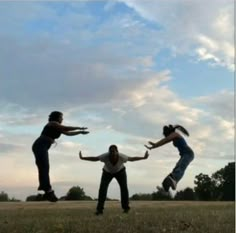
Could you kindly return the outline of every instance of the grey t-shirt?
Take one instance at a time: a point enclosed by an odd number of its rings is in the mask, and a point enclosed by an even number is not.
[[[110,161],[109,158],[109,154],[108,152],[103,154],[102,154],[98,156],[100,161],[103,162],[104,162],[104,166],[103,169],[108,172],[112,174],[119,172],[120,170],[124,168],[124,163],[128,161],[128,156],[124,154],[120,153],[119,152],[119,157],[117,162],[114,166]]]

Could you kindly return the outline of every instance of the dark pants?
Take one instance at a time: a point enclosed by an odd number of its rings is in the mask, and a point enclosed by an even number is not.
[[[38,173],[39,185],[38,190],[43,190],[46,192],[51,190],[51,187],[49,175],[49,158],[48,151],[51,145],[51,142],[48,140],[44,138],[38,138],[34,143],[32,147],[33,152],[35,157],[35,161],[38,169]]]
[[[108,186],[114,177],[117,181],[120,187],[121,197],[121,205],[124,210],[130,209],[129,208],[129,196],[127,184],[127,177],[125,168],[124,168],[118,172],[114,174],[109,173],[104,170],[103,171],[102,175],[101,180],[99,191],[98,201],[97,208],[98,211],[102,211],[104,209],[104,205],[107,195]]]

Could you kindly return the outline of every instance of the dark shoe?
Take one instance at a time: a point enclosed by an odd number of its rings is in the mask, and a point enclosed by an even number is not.
[[[164,192],[168,192],[170,187],[171,187],[172,182],[170,178],[168,177],[170,176],[167,176],[162,183],[163,189],[166,191]]]
[[[127,209],[123,209],[123,213],[128,213],[130,209],[131,208],[125,208]]]
[[[54,191],[49,191],[51,192],[46,192],[44,195],[44,199],[45,199],[51,202],[57,202],[58,200],[58,199],[55,194]]]
[[[103,215],[103,211],[102,210],[98,210],[95,212],[95,215],[99,216],[97,215]]]
[[[39,191],[44,190],[39,186],[37,190]]]
[[[174,176],[168,175],[164,180],[162,184],[163,187],[166,192],[168,192],[170,187],[174,190],[176,190],[177,183],[173,177]]]

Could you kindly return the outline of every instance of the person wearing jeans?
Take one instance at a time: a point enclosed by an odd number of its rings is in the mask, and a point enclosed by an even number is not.
[[[184,138],[182,135],[174,131],[177,129],[187,136],[189,136],[188,132],[183,126],[179,125],[174,126],[170,125],[168,126],[164,126],[163,128],[163,132],[164,138],[155,143],[150,141],[147,143],[150,145],[145,145],[146,148],[150,149],[150,150],[161,146],[166,144],[167,143],[172,142],[174,146],[178,149],[180,157],[180,158],[176,165],[170,174],[163,180],[162,185],[165,191],[168,192],[170,187],[174,190],[175,190],[178,182],[180,181],[184,174],[186,169],[190,163],[194,158],[194,154],[193,150],[189,147]]]
[[[108,152],[98,156],[92,157],[83,157],[81,150],[79,153],[80,159],[84,160],[93,161],[99,161],[104,162],[104,165],[99,189],[98,200],[97,206],[95,214],[98,215],[104,214],[103,213],[104,206],[107,195],[108,187],[113,178],[115,178],[120,186],[121,198],[121,206],[124,213],[128,213],[130,209],[129,204],[129,195],[127,183],[127,178],[126,169],[124,163],[128,161],[136,161],[140,160],[147,159],[149,155],[148,151],[146,151],[143,157],[130,157],[126,155],[119,152],[116,145],[110,145]]]

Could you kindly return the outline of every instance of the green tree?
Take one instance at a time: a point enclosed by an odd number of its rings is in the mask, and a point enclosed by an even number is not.
[[[21,202],[21,200],[17,199],[14,197],[13,197],[8,200],[11,202]]]
[[[213,196],[215,189],[215,185],[214,183],[208,175],[200,173],[200,174],[196,176],[194,182],[196,186],[195,188],[194,186],[194,190],[196,194],[198,199],[201,200],[206,200],[204,201],[212,200],[214,195]]]
[[[152,195],[152,200],[171,200],[173,199],[170,193],[169,192],[165,192],[163,188],[159,186],[155,187],[157,188],[157,192],[153,192]]]
[[[9,201],[9,199],[8,194],[3,191],[1,191],[0,196],[0,201],[2,202]]]
[[[177,192],[175,196],[175,200],[195,200],[196,198],[194,191],[192,188],[186,187],[188,188],[186,188],[183,190]]]
[[[137,193],[139,194],[135,194],[130,197],[131,200],[152,200],[152,194],[151,194]]]
[[[70,188],[65,198],[65,200],[92,200],[92,198],[88,196],[86,196],[84,191],[83,188],[82,188],[78,186],[73,186],[75,187]]]
[[[215,188],[215,193],[217,196],[219,200],[234,201],[235,199],[235,162],[231,162],[223,168],[219,170],[212,175],[212,181],[214,182]]]

